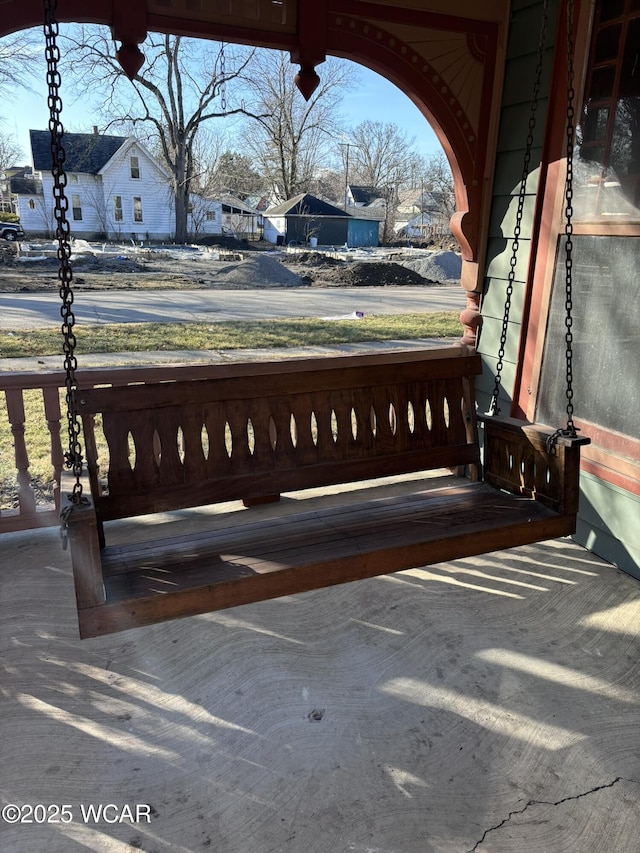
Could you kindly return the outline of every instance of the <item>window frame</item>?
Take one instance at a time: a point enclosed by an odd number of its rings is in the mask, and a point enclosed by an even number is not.
[[[141,180],[140,163],[140,159],[138,155],[130,155],[129,159],[130,171],[130,176],[132,180]]]
[[[79,193],[71,193],[71,201],[72,215],[73,221],[83,221],[82,206],[80,195]]]

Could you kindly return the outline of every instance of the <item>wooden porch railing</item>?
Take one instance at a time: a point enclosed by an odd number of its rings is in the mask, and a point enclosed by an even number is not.
[[[19,371],[11,372],[0,372],[0,420],[9,425],[13,440],[16,507],[0,509],[0,533],[57,525],[59,521],[60,497],[60,481],[64,463],[64,449],[66,445],[66,416],[63,410],[64,375],[62,371],[43,371],[36,372]],[[124,385],[149,381],[165,381],[178,379],[182,376],[192,378],[204,378],[211,367],[207,364],[153,367],[99,368],[77,371],[78,388],[89,388],[99,386]],[[33,487],[26,430],[25,395],[26,391],[35,391],[42,399],[42,421],[38,424],[28,424],[31,429],[41,430],[43,436],[48,434],[51,470],[52,499],[43,502]],[[5,459],[4,469],[11,468]]]

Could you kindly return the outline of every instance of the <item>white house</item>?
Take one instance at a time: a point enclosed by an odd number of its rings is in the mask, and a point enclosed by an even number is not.
[[[99,135],[95,130],[93,134],[65,133],[63,140],[67,179],[66,194],[69,206],[67,214],[71,236],[87,239],[137,240],[172,240],[175,230],[174,201],[170,183],[170,174],[150,153],[142,143],[133,137]],[[55,231],[53,192],[53,178],[51,174],[51,138],[49,132],[30,130],[33,170],[10,178],[13,204],[27,235],[52,235]],[[187,227],[196,234],[220,234],[222,230],[221,205],[193,195]]]
[[[400,191],[395,221],[396,233],[414,239],[426,239],[431,236],[440,236],[449,233],[449,226],[450,218],[455,208],[453,196],[441,191],[431,191],[421,187]]]

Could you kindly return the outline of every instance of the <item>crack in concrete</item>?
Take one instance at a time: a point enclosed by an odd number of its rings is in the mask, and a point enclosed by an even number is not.
[[[611,788],[620,782],[626,782],[634,784],[640,784],[637,780],[629,779],[618,776],[612,782],[598,786],[576,795],[566,797],[560,800],[554,802],[534,799],[528,801],[522,808],[513,810],[509,812],[508,816],[499,823],[485,830],[482,836],[467,853],[475,853],[483,843],[489,834],[500,829],[508,823],[513,817],[521,814],[528,810],[531,806],[542,805],[558,806],[567,802],[580,799],[605,789]]]

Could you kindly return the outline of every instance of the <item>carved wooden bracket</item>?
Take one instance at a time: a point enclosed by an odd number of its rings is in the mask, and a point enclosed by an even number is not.
[[[327,16],[327,0],[314,0],[313,3],[299,3],[298,10],[298,18],[297,47],[291,51],[291,62],[299,63],[301,67],[295,78],[295,83],[307,102],[319,84],[320,79],[314,67],[326,60]]]
[[[122,43],[116,52],[116,57],[128,78],[132,81],[141,68],[144,62],[144,56],[138,47],[147,37],[147,14],[145,5],[137,3],[132,3],[127,0],[113,0],[113,18],[112,35],[115,40]]]

